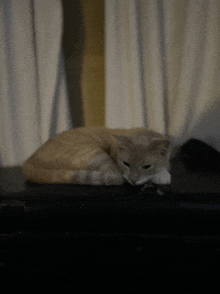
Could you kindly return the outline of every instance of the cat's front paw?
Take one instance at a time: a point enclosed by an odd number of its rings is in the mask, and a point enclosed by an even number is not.
[[[140,191],[142,192],[148,189],[154,188],[155,185],[150,181],[150,182],[145,183],[143,187],[142,187]]]
[[[169,172],[165,169],[162,169],[160,172],[153,177],[151,179],[152,182],[156,184],[165,185],[167,185],[171,183],[171,176]]]

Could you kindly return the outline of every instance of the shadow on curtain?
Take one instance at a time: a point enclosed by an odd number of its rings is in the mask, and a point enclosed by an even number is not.
[[[37,149],[47,140],[62,131],[72,127],[72,121],[74,127],[84,126],[104,126],[104,0],[62,0],[35,1],[31,0],[18,1],[14,0],[0,0],[1,26],[2,30],[1,47],[1,129],[0,138],[1,142],[0,159],[0,166],[20,165]],[[65,67],[63,62],[62,45],[64,49]],[[67,95],[66,73],[67,72],[68,93]]]
[[[104,69],[104,0],[63,0],[64,16],[64,31],[63,42],[65,55],[70,103],[73,120],[75,127],[84,126],[104,126]]]

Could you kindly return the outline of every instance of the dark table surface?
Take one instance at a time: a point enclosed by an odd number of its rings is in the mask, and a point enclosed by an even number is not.
[[[139,280],[139,284],[151,291],[159,291],[174,289],[176,293],[190,293],[190,290],[212,283],[219,278],[220,246],[220,167],[219,153],[206,144],[196,140],[190,140],[172,160],[172,185],[156,187],[141,191],[139,187],[134,187],[127,184],[120,187],[100,187],[69,185],[39,185],[26,182],[20,167],[5,168],[1,169],[0,195],[1,199],[0,210],[0,239],[0,267],[2,280],[11,285],[11,278],[16,286],[22,279],[32,292],[32,283],[39,292],[45,285],[67,291],[74,288],[79,293],[85,286],[84,280],[89,281],[89,286],[93,285],[94,289],[109,293],[116,292],[124,293],[136,287],[135,279]],[[36,288],[36,278],[38,283]],[[181,283],[181,292],[179,287]]]

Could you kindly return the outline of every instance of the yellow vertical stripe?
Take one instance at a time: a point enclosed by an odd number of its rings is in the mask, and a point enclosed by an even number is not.
[[[81,81],[82,98],[83,102],[83,106],[84,126],[104,126],[104,0],[81,0],[85,32],[85,39],[83,57],[83,65]]]

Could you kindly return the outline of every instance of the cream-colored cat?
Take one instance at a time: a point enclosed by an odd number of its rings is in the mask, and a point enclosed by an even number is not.
[[[161,135],[143,128],[139,128],[127,130],[117,129],[109,129],[102,127],[93,127],[85,128],[83,127],[64,132],[49,140],[32,155],[25,163],[23,167],[23,173],[29,181],[38,183],[59,184],[106,185],[121,185],[126,181],[133,185],[140,185],[150,181],[157,184],[168,184],[172,181],[169,171],[170,144],[169,140]]]

